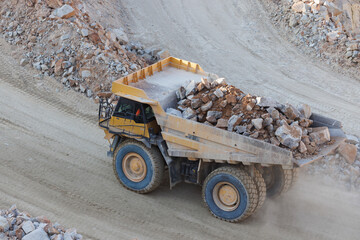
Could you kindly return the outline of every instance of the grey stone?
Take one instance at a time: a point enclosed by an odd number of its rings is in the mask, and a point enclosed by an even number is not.
[[[21,239],[23,240],[50,240],[50,238],[49,238],[47,233],[41,228],[39,228],[26,235]]]
[[[194,96],[195,95],[191,95],[187,96],[188,101],[189,100],[192,100]]]
[[[232,115],[228,121],[228,129],[226,130],[230,131],[233,131],[235,123],[237,122],[240,117],[239,115],[233,115],[233,117]]]
[[[304,153],[307,152],[307,149],[305,144],[303,143],[305,142],[300,141],[298,149],[300,153]]]
[[[187,109],[182,113],[182,117],[186,119],[190,119],[194,117],[195,115],[196,117],[196,113],[193,109],[189,108],[185,108]]]
[[[309,119],[311,117],[312,111],[311,113],[311,108],[310,106],[306,104],[302,104],[302,105],[298,107],[298,110],[303,117],[307,119]]]
[[[89,99],[90,98],[94,95],[93,94],[92,90],[88,89],[86,91],[86,95]]]
[[[221,128],[226,128],[228,125],[228,121],[229,120],[225,119],[222,118],[218,120],[216,126],[216,127]]]
[[[63,61],[62,66],[64,69],[70,68],[72,65],[73,64],[69,61]]]
[[[20,62],[20,66],[24,67],[25,66],[30,62],[28,60],[24,58],[25,59],[21,59]]]
[[[348,58],[352,57],[353,54],[351,50],[349,51],[347,51],[345,55],[346,58]]]
[[[302,129],[298,126],[294,125],[295,126],[290,126],[285,122],[287,121],[283,121],[283,125],[278,128],[275,133],[276,136],[279,141],[284,145],[292,149],[296,149],[298,147],[301,140],[302,133]]]
[[[87,37],[89,34],[89,33],[88,29],[84,28],[82,29],[81,30],[81,34],[83,37]]]
[[[156,54],[158,55],[156,55],[158,59],[164,59],[171,56],[170,55],[170,54],[168,50],[161,50],[161,51]]]
[[[74,68],[74,66],[72,66],[68,69],[67,73],[69,76],[72,72],[73,74]]]
[[[186,89],[184,87],[180,87],[176,92],[177,97],[179,100],[183,100],[186,96]]]
[[[254,105],[253,103],[249,103],[246,105],[246,109],[247,111],[251,111],[253,109]]]
[[[75,10],[69,5],[66,4],[62,6],[63,7],[57,8],[57,9],[53,11],[52,15],[62,18],[65,17],[70,14],[74,12]]]
[[[186,96],[190,95],[194,93],[196,88],[196,84],[194,80],[191,80],[187,86],[185,88],[186,92]]]
[[[294,27],[298,25],[299,23],[295,16],[296,15],[291,15],[289,22],[289,26],[292,27]]]
[[[257,97],[256,100],[256,104],[261,107],[276,107],[278,105],[277,101],[274,100],[270,97],[264,98],[266,97]]]
[[[280,144],[279,140],[275,137],[271,137],[273,138],[270,138],[270,142],[274,145],[279,146]]]
[[[217,96],[215,97],[221,98],[225,95],[223,93],[220,89],[216,89],[214,92],[214,94]]]
[[[48,70],[48,69],[47,65],[43,64],[40,66],[42,71],[44,71]]]
[[[71,34],[65,34],[66,35],[63,35],[59,38],[63,41],[69,39],[71,36]]]
[[[166,113],[180,117],[182,117],[182,115],[181,111],[178,110],[173,108],[168,108],[166,111]]]
[[[214,81],[215,82],[217,83],[217,85],[226,86],[227,84],[225,78],[219,78]]]
[[[279,119],[280,115],[279,111],[275,109],[274,108],[272,112],[271,110],[271,114],[270,112],[272,118],[276,120]]]
[[[130,67],[131,70],[136,71],[138,68],[139,67],[135,64],[132,64]]]
[[[262,118],[258,118],[256,119],[252,119],[252,121],[251,121],[254,126],[257,130],[261,130],[262,128],[263,120]]]
[[[80,92],[83,93],[87,90],[86,89],[81,83],[79,87],[80,87]]]
[[[264,123],[263,121],[264,126],[268,126],[272,124],[273,120],[271,117],[267,117],[266,119],[265,117]]]
[[[81,76],[84,80],[84,78],[88,78],[91,77],[91,72],[88,70],[84,70],[81,72]]]
[[[352,54],[352,56],[353,58],[358,57],[359,53],[359,51],[355,50],[354,50]]]
[[[9,224],[6,218],[5,218],[1,216],[0,217],[0,228],[4,229],[4,232],[8,231],[10,226],[9,225]]]
[[[236,126],[235,129],[236,132],[240,134],[245,133],[247,130],[247,126]]]
[[[255,139],[259,137],[259,132],[256,132],[250,135],[251,138],[255,138]]]
[[[35,230],[35,228],[34,224],[30,221],[25,221],[22,226],[22,228],[25,233],[26,234],[27,234]]]
[[[39,62],[35,62],[37,63],[33,63],[33,67],[38,70],[40,71],[41,69],[41,63]]]
[[[211,85],[207,78],[203,78],[202,76],[201,81],[207,89],[210,89],[211,87]]]
[[[312,128],[312,131],[309,135],[312,140],[313,141],[317,144],[319,144],[319,145],[330,141],[330,133],[328,127],[315,127],[317,128]]]
[[[360,141],[359,138],[355,137],[357,136],[351,135],[346,134],[347,142],[355,145],[359,144]]]
[[[207,113],[207,117],[216,117],[214,118],[218,119],[222,117],[222,112],[220,111],[208,111]]]
[[[210,100],[209,102],[205,104],[202,106],[201,105],[201,109],[200,107],[201,111],[205,112],[209,110],[209,108],[210,110],[213,104],[212,100],[211,102]]]
[[[202,103],[203,102],[199,99],[192,99],[191,102],[191,107],[194,109],[196,109],[200,107]]]

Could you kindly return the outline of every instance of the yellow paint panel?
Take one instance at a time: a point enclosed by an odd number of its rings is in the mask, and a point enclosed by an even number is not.
[[[116,128],[127,133],[140,136],[145,136],[143,137],[149,138],[149,133],[147,124],[141,123],[137,123],[133,120],[128,119],[124,118],[118,117],[113,116],[111,119],[111,126]]]

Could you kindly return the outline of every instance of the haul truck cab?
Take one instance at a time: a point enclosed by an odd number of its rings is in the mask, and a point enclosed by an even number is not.
[[[156,189],[162,181],[166,168],[169,172],[170,188],[181,181],[202,185],[202,197],[210,212],[216,217],[229,222],[237,222],[245,219],[260,209],[264,202],[266,197],[276,197],[287,191],[295,181],[298,168],[317,160],[328,154],[346,139],[341,129],[341,123],[337,121],[315,114],[311,117],[314,126],[325,126],[329,127],[333,144],[323,146],[317,155],[305,159],[295,160],[289,150],[255,139],[186,119],[168,114],[163,110],[177,105],[176,90],[190,80],[200,81],[201,77],[210,77],[198,64],[175,58],[170,57],[113,82],[111,94],[100,94],[99,125],[105,132],[105,137],[110,143],[109,156],[113,157],[113,166],[115,175],[121,184],[128,189],[138,193],[147,193]]]

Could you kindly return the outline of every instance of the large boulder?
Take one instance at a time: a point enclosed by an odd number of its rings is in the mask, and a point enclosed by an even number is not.
[[[280,142],[282,144],[285,146],[289,147],[291,149],[295,149],[298,147],[301,140],[302,133],[302,129],[296,124],[293,124],[293,126],[289,126],[286,122],[287,121],[283,121],[281,126],[276,130],[275,134],[277,138]]]
[[[1,216],[0,217],[0,232],[5,232],[9,230],[9,226],[10,227],[8,222],[7,219]]]
[[[181,111],[178,110],[173,108],[168,108],[166,111],[166,113],[179,117],[182,117],[182,115]]]
[[[61,7],[54,10],[52,14],[57,17],[65,19],[73,17],[76,13],[74,9],[69,5],[66,4]]]
[[[127,44],[129,41],[128,37],[124,30],[121,28],[117,28],[119,29],[112,29],[112,31],[116,37],[117,39],[120,43],[121,44]]]
[[[312,129],[312,133],[309,134],[310,138],[318,145],[323,144],[330,141],[330,133],[328,127],[317,127]]]
[[[50,240],[50,238],[49,238],[47,233],[41,228],[39,228],[26,235],[21,239],[23,240]]]
[[[350,164],[353,164],[355,162],[357,154],[357,147],[355,145],[346,143],[342,143],[338,148],[337,150],[340,155],[344,157],[346,161]]]

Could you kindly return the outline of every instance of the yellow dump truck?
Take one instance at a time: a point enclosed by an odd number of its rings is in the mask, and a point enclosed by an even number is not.
[[[183,118],[168,114],[163,110],[172,107],[176,107],[177,103],[176,90],[190,80],[200,81],[202,77],[210,76],[198,64],[172,57],[169,57],[156,63],[113,82],[112,87],[113,96],[109,99],[105,96],[101,98],[99,110],[99,125],[105,132],[105,138],[110,142],[110,150],[108,155],[113,157],[113,166],[115,174],[121,184],[128,189],[138,193],[147,193],[153,191],[159,186],[163,179],[165,171],[169,173],[170,188],[181,181],[202,185],[202,194],[204,202],[214,216],[226,221],[237,222],[245,219],[262,207],[266,197],[275,197],[288,190],[295,180],[297,168],[317,160],[333,151],[345,138],[340,122],[312,113],[313,126],[325,126],[329,127],[333,144],[323,146],[317,155],[306,159],[294,160],[291,151],[262,141]]]

